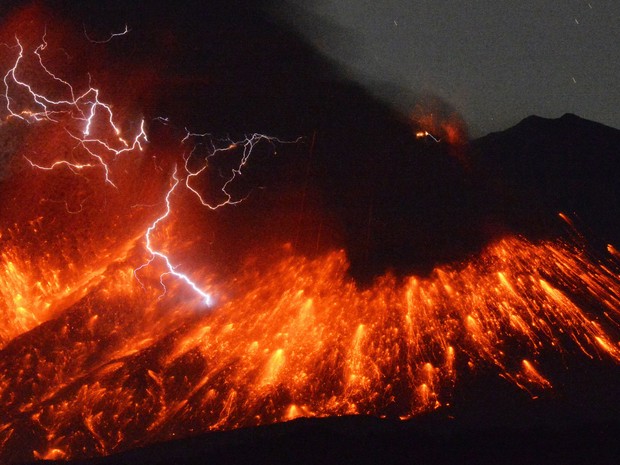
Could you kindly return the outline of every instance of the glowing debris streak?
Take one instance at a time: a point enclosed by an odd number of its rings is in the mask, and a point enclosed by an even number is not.
[[[97,266],[79,267],[63,256],[67,271],[50,266],[35,273],[35,267],[22,248],[2,250],[0,274],[1,313],[0,336],[0,403],[4,408],[0,424],[0,459],[72,458],[102,455],[158,441],[202,432],[266,424],[301,417],[364,414],[405,418],[449,405],[460,377],[475,376],[479,371],[492,372],[533,396],[555,385],[549,365],[566,355],[620,363],[620,268],[617,249],[610,244],[607,257],[591,256],[586,246],[559,241],[535,242],[516,236],[504,237],[464,263],[438,267],[428,276],[383,276],[366,288],[360,288],[347,274],[347,259],[344,251],[332,251],[313,259],[298,255],[287,244],[218,287],[218,312],[196,312],[196,295],[207,305],[213,300],[199,279],[192,279],[173,258],[165,242],[160,240],[171,223],[183,224],[185,218],[173,208],[189,198],[206,212],[244,200],[233,195],[231,186],[241,175],[256,144],[286,142],[255,133],[237,141],[188,132],[180,147],[191,147],[164,177],[163,201],[158,197],[158,215],[119,246],[101,251],[98,243],[79,243],[83,255],[97,249]],[[45,165],[28,156],[29,167],[44,170],[86,172],[97,167],[105,172],[103,187],[112,191],[141,175],[113,169],[119,155],[140,156],[148,144],[144,120],[131,140],[123,138],[111,106],[99,100],[99,91],[91,86],[81,93],[51,71],[44,61],[45,39],[30,54],[16,37],[15,60],[4,75],[5,121],[11,119],[30,126],[49,123],[78,145],[86,161],[61,159]],[[220,200],[210,201],[197,185],[215,155],[235,155],[241,161],[224,177]],[[49,98],[21,75],[28,57],[49,81],[64,89],[67,98]],[[164,291],[140,278],[151,269],[158,273],[162,262],[164,270],[158,277]],[[16,229],[15,236],[30,230],[46,239],[35,220]],[[201,138],[208,147],[204,158],[190,142]],[[39,205],[42,218],[52,202],[45,198]],[[189,247],[200,247],[200,238],[188,237]],[[39,263],[55,263],[52,250]]]
[[[386,275],[367,289],[359,289],[346,273],[347,263],[344,253],[335,251],[313,260],[298,256],[285,247],[220,289],[228,297],[215,312],[191,312],[195,304],[179,297],[186,293],[178,280],[168,286],[169,299],[159,299],[160,292],[126,279],[134,273],[130,265],[121,266],[83,300],[41,330],[26,335],[4,355],[0,364],[0,399],[7,409],[0,435],[10,449],[25,431],[40,430],[46,439],[34,455],[42,457],[56,450],[69,457],[105,454],[139,445],[203,431],[229,429],[284,421],[300,416],[317,417],[348,414],[397,415],[404,418],[451,404],[461,378],[492,371],[535,397],[555,383],[546,369],[555,358],[561,365],[569,354],[620,363],[620,294],[619,263],[612,258],[597,261],[584,250],[559,241],[535,244],[519,237],[509,237],[489,246],[479,257],[461,265],[436,268],[429,277],[410,276],[401,281]]]

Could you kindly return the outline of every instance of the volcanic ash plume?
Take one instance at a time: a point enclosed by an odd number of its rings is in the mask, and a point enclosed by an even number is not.
[[[60,71],[61,50],[52,33],[41,33],[38,41],[5,33],[1,67],[3,75],[2,138],[15,137],[2,186],[0,301],[0,456],[1,460],[60,459],[104,455],[166,439],[309,417],[361,414],[406,418],[450,405],[460,379],[491,371],[534,397],[555,384],[546,368],[570,353],[585,359],[619,362],[620,284],[616,249],[597,257],[584,245],[559,240],[534,242],[513,234],[490,244],[479,254],[461,263],[436,267],[428,276],[382,276],[364,288],[349,277],[346,251],[333,249],[310,259],[286,243],[247,256],[244,269],[232,275],[220,274],[209,253],[219,246],[209,224],[252,194],[238,184],[254,153],[292,143],[256,133],[237,138],[188,133],[160,146],[149,130],[169,131],[168,120],[131,120],[130,102],[111,106],[93,78],[72,80]]]

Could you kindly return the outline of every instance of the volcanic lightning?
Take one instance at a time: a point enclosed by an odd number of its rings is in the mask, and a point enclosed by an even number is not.
[[[97,40],[92,39],[88,34],[86,30],[86,26],[84,24],[84,34],[88,41],[95,44],[104,44],[108,43],[112,40],[117,37],[123,36],[129,33],[130,31],[129,27],[126,23],[125,25],[125,29],[120,32],[115,33],[111,33],[107,39]]]
[[[244,198],[234,199],[228,188],[242,173],[242,169],[246,166],[254,149],[257,144],[264,141],[272,145],[277,144],[293,144],[297,143],[302,139],[301,137],[291,141],[256,133],[247,136],[238,142],[228,138],[218,141],[223,144],[222,147],[216,146],[214,140],[210,134],[198,134],[188,131],[182,141],[183,144],[191,138],[202,138],[207,137],[210,144],[210,148],[204,160],[204,164],[193,172],[189,166],[190,160],[194,152],[195,146],[192,151],[185,159],[185,169],[188,174],[185,179],[185,186],[190,191],[198,198],[201,204],[211,210],[215,210],[226,205],[234,205],[238,204],[244,200]],[[191,180],[204,172],[208,167],[208,160],[219,153],[237,150],[240,146],[242,150],[241,158],[236,168],[233,168],[230,175],[223,185],[220,191],[224,195],[224,200],[214,203],[208,202],[200,193],[198,190],[191,185]]]
[[[99,90],[91,86],[83,92],[77,96],[72,85],[52,72],[44,62],[42,53],[48,46],[46,39],[46,34],[44,34],[39,45],[31,52],[37,57],[36,62],[39,67],[52,82],[61,84],[71,98],[59,99],[53,99],[35,90],[34,85],[23,80],[18,76],[25,58],[25,50],[19,38],[15,37],[16,44],[11,48],[18,48],[17,57],[13,65],[4,76],[4,95],[8,116],[28,122],[39,122],[45,120],[52,122],[58,122],[56,118],[62,115],[69,115],[72,121],[82,121],[81,137],[76,135],[68,128],[64,129],[92,158],[97,159],[97,164],[104,170],[106,183],[116,187],[110,178],[110,168],[103,156],[91,147],[96,146],[101,147],[108,153],[115,157],[123,153],[131,152],[137,149],[143,150],[143,143],[148,141],[143,120],[140,124],[140,129],[130,144],[121,136],[121,132],[114,118],[112,107],[99,99]],[[104,113],[110,129],[116,137],[116,147],[102,139],[91,137],[92,127],[96,120],[97,116],[100,111]],[[26,101],[21,110],[13,109],[13,104],[18,98],[12,96],[11,91],[12,86],[25,91],[34,107],[30,108]],[[81,163],[73,163],[66,160],[58,161],[47,167],[40,166],[29,161],[32,166],[49,169],[62,165],[78,170],[93,167],[93,165]]]
[[[130,144],[123,138],[114,117],[112,106],[100,100],[98,89],[91,86],[84,92],[78,96],[70,83],[54,74],[45,64],[42,55],[48,44],[44,33],[40,44],[35,49],[36,63],[49,79],[62,84],[71,97],[67,99],[54,100],[34,90],[34,86],[17,76],[25,58],[25,50],[19,38],[15,38],[18,55],[12,67],[4,76],[6,107],[9,117],[15,117],[27,122],[39,122],[46,120],[55,123],[59,122],[53,116],[64,114],[83,122],[82,136],[77,136],[65,127],[65,131],[97,163],[80,163],[67,160],[58,160],[48,165],[41,165],[24,156],[31,167],[43,170],[52,170],[64,166],[74,172],[98,166],[104,170],[105,182],[116,188],[116,184],[111,179],[111,168],[104,154],[111,155],[113,160],[119,155],[145,149],[142,145],[148,141],[145,126],[145,120],[141,120],[138,132]],[[208,138],[210,150],[200,168],[192,172],[189,165],[196,147],[185,158],[184,168],[185,172],[183,185],[198,198],[201,204],[211,210],[215,210],[226,205],[236,205],[245,199],[234,199],[228,188],[242,174],[242,170],[247,164],[255,146],[262,141],[272,144],[297,143],[300,139],[287,141],[257,133],[252,134],[239,141],[234,141],[229,138],[216,141],[223,146],[218,145],[210,134],[198,134],[186,130],[186,134],[180,143],[185,144],[193,138]],[[194,292],[200,296],[205,305],[211,306],[213,301],[212,296],[201,289],[188,275],[179,272],[166,253],[154,247],[152,236],[159,224],[165,221],[171,214],[171,197],[182,181],[175,166],[171,179],[171,186],[165,196],[165,211],[147,229],[144,235],[145,246],[151,257],[147,262],[134,270],[134,276],[138,277],[138,272],[150,264],[157,258],[161,259],[165,265],[166,270],[159,278],[165,291],[164,277],[171,275],[186,283]],[[209,159],[221,153],[236,151],[239,147],[242,152],[238,166],[232,169],[230,177],[225,181],[221,189],[224,199],[214,204],[208,202],[191,181],[205,172],[208,168]],[[13,109],[11,103],[14,99],[10,93],[11,83],[26,90],[35,106],[34,110],[26,108],[18,112]],[[102,119],[96,117],[101,112],[105,113],[103,120],[115,136],[116,147],[104,139],[92,136],[92,127]],[[95,43],[105,43],[117,36],[126,34],[129,30],[127,26],[122,33],[114,34],[106,41]]]
[[[177,176],[176,166],[172,176],[174,181],[170,189],[165,196],[166,211],[153,222],[148,228],[145,234],[146,248],[152,256],[148,262],[134,270],[134,274],[137,278],[137,273],[146,266],[150,265],[156,257],[162,259],[165,264],[167,271],[160,276],[160,281],[165,293],[166,287],[163,280],[166,275],[171,275],[183,281],[193,289],[202,298],[205,305],[209,307],[212,305],[212,296],[202,290],[186,275],[177,271],[170,261],[169,257],[164,253],[158,250],[154,249],[152,244],[151,235],[155,230],[160,222],[162,222],[170,215],[171,209],[171,202],[170,198],[179,184],[180,180]]]
[[[197,206],[202,215],[247,198],[233,188],[242,177],[257,143],[280,144],[288,141],[255,133],[237,140],[187,132],[173,155],[149,142],[144,119],[132,138],[123,138],[119,116],[92,85],[80,93],[45,62],[46,38],[31,53],[19,38],[11,49],[17,54],[3,78],[6,120],[33,130],[44,127],[44,135],[71,146],[65,151],[34,138],[24,158],[31,168],[6,188],[14,200],[28,192],[34,200],[15,210],[11,228],[1,231],[0,322],[0,461],[91,457],[201,432],[267,424],[295,418],[358,414],[407,418],[449,405],[461,375],[474,376],[480,371],[496,374],[533,397],[556,386],[549,366],[563,362],[569,352],[590,361],[620,362],[620,252],[611,244],[606,256],[596,255],[585,244],[558,240],[534,242],[514,234],[502,237],[465,262],[438,266],[427,276],[383,276],[362,288],[347,274],[348,260],[344,250],[329,250],[314,258],[302,256],[289,244],[274,245],[269,256],[260,256],[230,279],[212,285],[212,269],[179,252],[181,241],[189,252],[199,251],[206,239],[183,233],[190,227],[182,207]],[[233,167],[220,173],[213,200],[202,184],[218,156],[225,156]],[[219,311],[195,312],[196,299],[188,298],[189,289],[203,305],[212,306],[216,286]],[[47,96],[39,87],[62,89],[64,98]],[[73,194],[80,211],[67,208]],[[25,76],[34,66],[40,79]],[[161,285],[150,285],[149,271]],[[49,184],[28,184],[42,177]],[[91,170],[103,169],[103,179]],[[38,171],[55,171],[55,178]]]
[[[265,141],[273,145],[277,143],[282,144],[299,142],[299,138],[293,141],[288,141],[256,133],[249,135],[239,141],[234,141],[229,138],[217,141],[223,146],[216,145],[215,139],[209,134],[199,134],[187,132],[181,143],[185,143],[191,138],[203,138],[207,137],[210,147],[201,167],[193,172],[189,165],[196,147],[185,157],[184,169],[186,174],[184,184],[178,176],[178,167],[175,166],[172,176],[172,184],[165,197],[166,208],[164,213],[151,224],[145,233],[146,247],[152,258],[145,264],[135,270],[135,274],[146,266],[151,264],[156,257],[162,259],[166,267],[167,271],[160,276],[160,282],[165,291],[166,287],[163,280],[166,275],[171,275],[183,281],[196,293],[202,298],[204,304],[210,307],[214,301],[212,295],[204,291],[192,280],[185,274],[178,272],[177,267],[172,264],[169,257],[161,251],[153,248],[151,236],[155,231],[158,225],[169,217],[172,209],[171,204],[171,196],[181,183],[199,200],[200,204],[211,210],[216,210],[227,205],[236,205],[243,201],[244,197],[235,200],[228,188],[242,173],[243,169],[247,164],[254,148],[260,142]],[[240,146],[242,150],[240,161],[223,184],[220,191],[224,199],[215,203],[208,202],[198,190],[191,185],[191,179],[195,178],[209,168],[208,160],[218,154],[236,151]]]

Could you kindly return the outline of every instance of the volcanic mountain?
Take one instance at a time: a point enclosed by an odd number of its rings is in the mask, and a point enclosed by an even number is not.
[[[466,459],[479,463],[522,463],[529,460],[538,463],[613,463],[619,452],[616,438],[620,428],[616,395],[620,380],[620,365],[586,349],[587,356],[569,346],[558,359],[552,346],[537,349],[539,360],[551,382],[537,386],[519,375],[513,381],[486,363],[473,370],[461,366],[447,404],[404,420],[394,419],[390,411],[399,412],[396,404],[379,412],[382,419],[362,415],[312,419],[297,418],[285,423],[197,435],[185,427],[181,435],[194,437],[146,446],[108,457],[71,462],[82,464],[146,463],[341,463],[348,460],[358,463],[452,463]],[[532,116],[510,129],[470,142],[469,151],[472,161],[467,171],[473,180],[470,188],[474,198],[485,199],[483,217],[507,234],[526,234],[533,241],[543,241],[578,232],[557,218],[557,210],[569,212],[591,226],[589,235],[602,243],[617,236],[619,230],[606,220],[605,213],[617,207],[605,188],[613,189],[614,176],[620,174],[612,153],[620,143],[619,131],[567,114],[556,121]],[[121,332],[133,323],[103,300],[102,288],[95,288],[82,301],[60,313],[58,317],[11,341],[2,351],[2,370],[5,379],[33,356],[42,359],[30,366],[54,370],[53,365],[65,366],[63,351],[80,354],[84,344],[105,345],[116,353],[111,360],[94,347],[84,362],[94,368],[42,400],[40,415],[57,415],[58,399],[66,398],[70,404],[77,401],[105,405],[96,392],[112,389],[114,376],[122,380],[117,389],[128,389],[134,397],[143,391],[144,418],[129,419],[121,434],[136,434],[142,420],[153,421],[152,415],[158,408],[151,396],[165,395],[166,383],[160,376],[185,376],[188,383],[203,383],[207,380],[187,380],[190,371],[207,369],[196,357],[195,339],[187,339],[204,321],[219,324],[213,317],[182,317],[182,324],[156,343],[134,340],[135,347],[124,349],[115,338],[104,337],[105,326]],[[182,414],[185,406],[171,404],[172,410],[156,436],[174,437],[175,416],[191,425],[200,425],[199,416]],[[587,308],[591,317],[601,321],[603,308],[591,303],[582,289],[571,288],[576,282],[567,281],[563,293],[572,301]],[[108,441],[115,426],[104,427],[96,417],[86,422],[95,440]],[[140,299],[128,296],[112,306],[122,305],[123,312],[142,314]],[[230,359],[223,372],[209,374],[216,386],[228,379],[225,372],[241,361]],[[59,417],[68,433],[84,420],[69,420],[66,413]],[[37,444],[42,441],[17,428],[14,437]],[[11,412],[13,424],[37,425]],[[186,399],[209,394],[195,385]],[[282,401],[283,392],[263,399],[267,404]],[[555,272],[552,267],[538,271],[553,281]],[[178,326],[177,318],[160,314],[159,318]],[[10,436],[6,448],[19,448]],[[92,325],[103,324],[102,333],[96,328],[91,336]],[[610,288],[610,298],[617,298],[617,289]],[[238,324],[257,325],[251,318]],[[568,152],[568,162],[558,153]],[[104,314],[95,309],[105,304]],[[224,336],[203,334],[199,338]],[[166,368],[166,359],[176,360]],[[101,322],[92,323],[97,314]],[[531,262],[532,267],[546,264]],[[301,351],[306,343],[299,341]],[[564,181],[573,188],[563,187]]]
[[[104,15],[89,3],[49,0],[50,9],[21,9],[3,24],[2,157],[0,307],[0,461],[73,460],[82,463],[386,462],[449,463],[468,458],[475,462],[600,462],[616,457],[619,410],[616,394],[620,381],[620,279],[617,186],[620,131],[570,115],[553,120],[530,116],[512,129],[467,142],[465,126],[449,105],[437,100],[405,116],[355,83],[265,10],[265,1],[250,7],[239,1],[187,2],[172,16],[170,2],[145,6],[113,0],[102,2]],[[131,33],[110,37],[117,28],[119,15],[131,25]]]
[[[620,241],[620,195],[617,181],[620,170],[620,131],[569,113],[557,119],[548,119],[535,116],[528,117],[512,128],[499,133],[493,133],[471,142],[471,154],[479,178],[485,186],[481,191],[490,207],[488,214],[503,223],[530,234],[550,228],[549,219],[559,212],[565,213],[574,219],[583,233],[589,232],[594,240],[616,244]]]

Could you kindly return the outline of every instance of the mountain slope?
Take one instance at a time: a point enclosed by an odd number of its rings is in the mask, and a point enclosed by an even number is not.
[[[531,115],[515,126],[502,132],[491,134],[471,142],[471,154],[479,177],[484,187],[481,194],[488,199],[490,207],[489,215],[519,230],[548,234],[554,230],[554,223],[551,219],[561,212],[578,219],[581,227],[591,231],[597,239],[618,244],[620,237],[620,131],[567,113],[559,119],[546,119]]]

